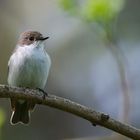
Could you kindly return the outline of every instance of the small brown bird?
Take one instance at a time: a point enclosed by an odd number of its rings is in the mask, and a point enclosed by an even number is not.
[[[17,45],[14,51],[9,60],[8,65],[8,71],[9,69],[8,76],[8,84],[11,86],[25,87],[32,88],[37,88],[44,89],[48,76],[49,70],[51,65],[51,61],[49,56],[45,50],[45,46],[44,41],[48,39],[50,37],[43,37],[42,34],[36,31],[26,31],[21,34],[18,41]],[[12,98],[11,99],[12,114],[11,119],[11,124],[15,124],[19,123],[28,124],[30,119],[30,111],[32,111],[35,105],[34,101],[19,100]]]

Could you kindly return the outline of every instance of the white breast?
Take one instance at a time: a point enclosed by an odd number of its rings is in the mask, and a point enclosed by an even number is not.
[[[49,56],[44,49],[44,46],[40,46],[36,47],[33,45],[29,45],[24,47],[18,46],[17,48],[13,55],[11,56],[8,64],[9,68],[8,83],[13,86],[18,86],[34,88],[44,88],[45,85],[48,77],[49,69],[50,69],[51,61]]]

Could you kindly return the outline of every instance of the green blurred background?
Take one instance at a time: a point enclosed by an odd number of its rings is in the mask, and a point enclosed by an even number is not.
[[[21,1],[17,0],[0,0],[0,84],[7,84],[7,66],[8,60],[16,44],[16,42],[20,33],[28,29],[40,31],[41,33],[50,37],[46,44],[47,45],[46,49],[52,60],[52,65],[48,81],[46,85],[46,91],[50,93],[70,99],[74,101],[93,108],[98,111],[105,112],[116,119],[130,124],[140,129],[140,109],[139,111],[140,102],[139,94],[140,88],[140,29],[139,31],[140,23],[140,0],[84,0],[42,0],[38,1],[30,0],[25,0]],[[119,140],[124,140],[125,138],[117,135],[106,129],[101,127],[94,127],[88,122],[71,114],[60,111],[49,107],[38,105],[31,116],[31,122],[29,126],[25,126],[21,125],[11,126],[9,122],[11,112],[9,99],[0,99],[0,140],[23,140],[27,139],[34,140],[68,140],[72,139],[81,140],[110,140],[114,139]]]

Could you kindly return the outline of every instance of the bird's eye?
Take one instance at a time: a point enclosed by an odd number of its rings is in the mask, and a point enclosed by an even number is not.
[[[31,41],[34,41],[34,37],[29,37],[30,42]]]

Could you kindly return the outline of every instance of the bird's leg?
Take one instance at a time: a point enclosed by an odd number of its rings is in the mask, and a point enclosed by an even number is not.
[[[47,95],[48,97],[48,93],[44,91],[44,90],[40,88],[35,88],[38,90],[42,92],[43,94],[43,98],[44,100]]]

